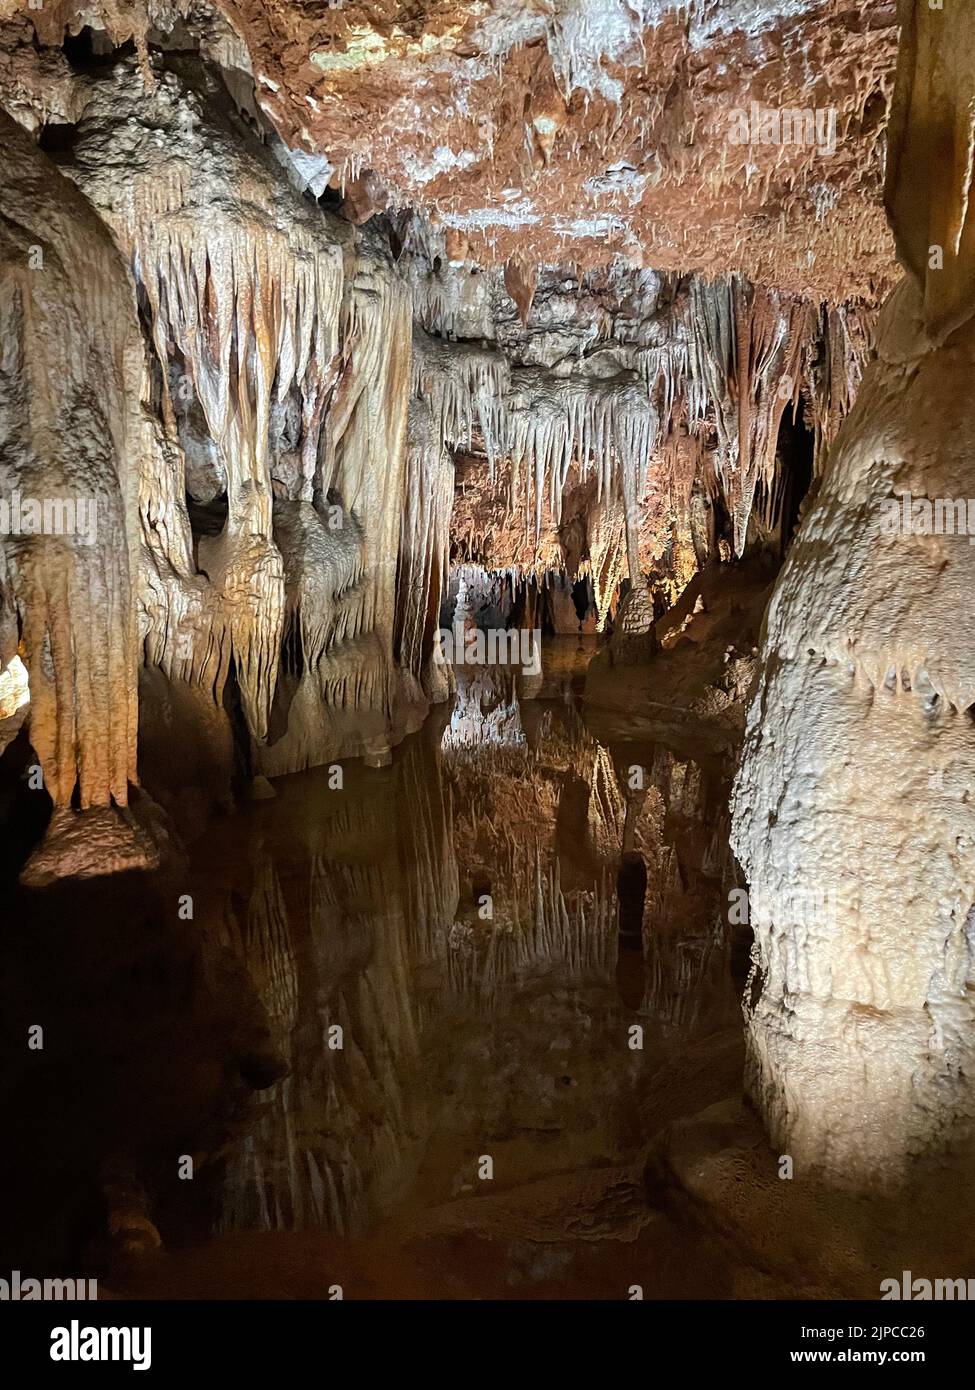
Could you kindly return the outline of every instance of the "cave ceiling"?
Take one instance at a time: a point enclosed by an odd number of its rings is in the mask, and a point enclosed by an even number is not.
[[[417,209],[443,230],[450,261],[518,266],[570,264],[585,270],[624,257],[632,265],[715,276],[739,271],[751,281],[831,302],[881,299],[897,275],[882,197],[886,125],[896,50],[896,6],[889,0],[703,0],[688,6],[668,0],[470,0],[414,5],[231,0],[212,8],[198,3],[88,4],[0,0],[5,35],[0,74],[12,108],[42,120],[70,121],[85,100],[60,44],[89,26],[108,44],[198,49],[222,71],[235,96],[247,90],[314,191],[338,190],[351,221],[365,221],[374,211]],[[775,121],[794,111],[820,123],[776,128]]]

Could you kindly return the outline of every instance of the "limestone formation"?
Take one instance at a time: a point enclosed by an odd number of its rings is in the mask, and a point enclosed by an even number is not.
[[[975,1113],[971,1092],[973,900],[970,719],[975,689],[964,614],[975,555],[954,508],[971,490],[972,423],[966,388],[975,349],[964,218],[951,212],[968,199],[971,171],[956,143],[971,120],[971,76],[955,69],[973,44],[972,21],[957,8],[936,18],[926,5],[907,5],[889,186],[892,220],[909,274],[882,310],[876,349],[856,403],[830,452],[822,484],[788,557],[767,611],[762,681],[752,704],[735,801],[735,847],[749,880],[756,947],[749,1019],[748,1085],[766,1117],[774,1143],[801,1163],[851,1187],[903,1180],[912,1158],[949,1151],[969,1138]],[[944,235],[944,275],[923,268],[920,246]],[[926,139],[921,184],[910,172]],[[933,132],[939,121],[955,134],[942,145]]]
[[[1,116],[7,164],[0,227],[3,238],[2,325],[4,368],[0,381],[0,434],[3,438],[4,556],[5,609],[17,619],[4,624],[3,669],[16,658],[18,627],[30,694],[31,740],[54,804],[66,808],[77,788],[80,807],[125,806],[136,771],[137,708],[136,703],[137,633],[133,587],[138,551],[137,499],[141,464],[150,450],[142,414],[144,362],[133,287],[108,231],[88,203],[8,117]]]

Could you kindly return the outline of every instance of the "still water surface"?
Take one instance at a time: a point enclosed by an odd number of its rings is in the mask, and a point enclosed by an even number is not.
[[[46,1050],[17,1065],[5,1084],[34,1163],[16,1170],[27,1199],[11,1230],[11,1253],[29,1270],[41,1259],[96,1265],[116,1287],[172,1296],[348,1296],[625,1297],[627,1279],[671,1295],[720,1292],[721,1277],[687,1231],[661,1231],[642,1190],[640,1158],[650,1134],[708,1103],[718,1071],[740,1077],[741,944],[729,938],[728,766],[641,740],[633,730],[588,724],[579,697],[592,642],[565,638],[546,644],[544,685],[529,692],[512,671],[461,669],[454,707],[433,715],[382,770],[343,763],[341,788],[327,768],[277,780],[277,797],[215,822],[192,847],[189,874],[148,894],[144,884],[116,884],[109,916],[91,893],[61,894],[57,920],[5,938],[10,1031],[47,1019]],[[617,880],[623,854],[647,869],[641,943],[621,944]],[[158,1228],[165,1251],[120,1264],[103,1226]],[[174,904],[191,895],[193,921],[180,921]],[[278,1057],[289,1072],[268,1087]]]

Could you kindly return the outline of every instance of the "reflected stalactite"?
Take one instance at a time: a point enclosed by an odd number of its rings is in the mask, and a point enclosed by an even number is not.
[[[652,1014],[666,1032],[692,1033],[701,1025],[709,1029],[722,1014],[729,1024],[738,1015],[738,1003],[727,998],[726,984],[730,967],[730,949],[724,924],[717,920],[710,933],[680,937],[651,934],[646,955],[646,985],[641,1011]]]
[[[557,1048],[541,1093],[519,1080],[512,1099],[520,1126],[555,1135],[582,1099],[573,1092],[577,1070],[594,1068],[611,1100],[613,1144],[629,1129],[624,1100],[636,1061],[618,1068],[629,1022],[638,1018],[654,1037],[678,1040],[736,1017],[723,943],[719,883],[699,861],[710,838],[713,786],[667,750],[640,750],[648,782],[640,793],[626,786],[634,750],[610,750],[593,739],[573,704],[542,700],[531,742],[521,733],[517,687],[509,670],[460,668],[455,716],[404,744],[390,770],[356,773],[339,794],[317,779],[293,805],[302,815],[291,836],[287,793],[271,809],[283,825],[274,833],[255,830],[245,856],[252,862],[248,926],[273,938],[261,948],[242,934],[241,944],[275,1029],[289,1023],[291,1071],[228,1166],[222,1221],[225,1228],[298,1229],[316,1226],[346,1235],[359,1234],[418,1191],[443,1199],[460,1190],[468,1127],[476,1121],[507,1135],[504,1102],[485,1099],[531,1045]],[[647,903],[638,905],[640,946],[624,983],[618,969],[620,899],[613,882],[628,838],[645,866]],[[681,834],[695,815],[706,820],[684,853],[692,863],[682,882],[676,846],[666,842],[668,815]],[[601,1122],[582,1105],[580,1152],[598,1151]],[[581,832],[588,871],[564,875],[570,839]],[[284,1016],[280,983],[294,963],[297,1005]],[[559,1165],[544,1143],[525,1172],[546,1171]],[[699,933],[693,897],[709,894],[708,933]],[[582,795],[570,828],[562,808],[567,786]],[[429,1166],[436,1154],[448,1154],[451,1177]],[[690,934],[664,926],[664,913],[691,925]]]
[[[447,454],[434,434],[430,411],[420,400],[410,402],[407,460],[406,504],[402,522],[398,583],[397,616],[398,620],[397,653],[405,678],[411,677],[436,700],[442,700],[451,690],[445,669],[434,660],[435,620],[447,582],[450,518],[453,503],[454,471]]]
[[[233,897],[228,903],[221,943],[234,950],[244,965],[268,1017],[275,1046],[282,1056],[290,1061],[292,1037],[297,1017],[298,984],[294,951],[290,930],[287,907],[273,860],[259,845],[254,858],[254,881],[249,901],[239,920]]]
[[[437,756],[426,737],[413,739],[397,763],[389,790],[410,812],[394,822],[383,818],[383,796],[341,794],[323,802],[321,819],[300,824],[301,854],[283,897],[274,897],[275,909],[284,900],[300,963],[297,1011],[291,1039],[293,1074],[276,1089],[268,1109],[228,1170],[223,1223],[228,1228],[257,1224],[266,1229],[325,1228],[345,1235],[358,1233],[406,1188],[416,1167],[418,1135],[423,1131],[422,1089],[415,1085],[421,1062],[419,1034],[422,1015],[410,979],[415,964],[433,956],[457,904],[457,871],[450,848],[450,805],[429,765]],[[281,847],[259,839],[251,846],[257,854],[280,854]]]
[[[593,979],[605,983],[613,964],[612,899],[604,884],[594,892],[563,894],[557,862],[545,870],[536,858],[534,881],[510,886],[501,922],[484,924],[483,930],[457,923],[445,934],[446,989],[467,1007],[502,1007],[505,991],[533,972],[550,972],[576,980]]]

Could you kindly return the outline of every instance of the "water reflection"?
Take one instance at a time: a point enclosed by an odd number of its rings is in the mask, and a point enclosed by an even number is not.
[[[711,1101],[688,1087],[680,1060],[709,1054],[711,1034],[738,1036],[740,981],[733,979],[724,905],[728,885],[727,768],[671,749],[593,732],[578,703],[591,644],[572,638],[547,643],[542,680],[507,670],[458,670],[458,698],[399,748],[389,768],[345,764],[341,790],[325,768],[278,780],[277,796],[215,823],[167,879],[131,874],[12,897],[13,920],[0,939],[5,1057],[0,1100],[17,1119],[21,1145],[4,1149],[0,1179],[16,1194],[0,1231],[8,1267],[127,1280],[117,1256],[164,1245],[168,1263],[148,1266],[151,1291],[174,1297],[267,1292],[270,1280],[322,1297],[326,1254],[302,1241],[388,1242],[390,1221],[410,1240],[431,1226],[458,1234],[490,1219],[505,1244],[501,1266],[480,1271],[489,1289],[563,1278],[528,1251],[522,1238],[588,1240],[597,1229],[628,1241],[649,1217],[640,1181],[624,1171],[663,1122]],[[359,1287],[416,1294],[382,1252],[382,1275],[359,1268]],[[624,859],[645,869],[645,888],[625,904],[623,935],[617,881]],[[22,1041],[35,1022],[46,1026],[44,1053],[28,1053]],[[741,1071],[736,1039],[726,1064],[734,1086]],[[271,1276],[276,1234],[289,1243]],[[192,1157],[193,1182],[180,1180],[180,1163]]]
[[[578,705],[588,643],[565,638],[546,647],[543,678],[527,688],[517,671],[461,671],[458,699],[400,747],[388,768],[346,763],[341,791],[326,768],[276,781],[277,796],[215,823],[168,877],[131,873],[9,894],[0,945],[0,1105],[15,1122],[15,1141],[0,1147],[0,1182],[10,1198],[0,1219],[0,1267],[46,1277],[96,1277],[113,1294],[170,1298],[328,1297],[336,1284],[351,1298],[625,1298],[635,1282],[648,1298],[876,1296],[878,1269],[965,1269],[964,1170],[886,1206],[824,1194],[811,1182],[784,1183],[755,1117],[741,1105],[741,993],[747,961],[747,930],[728,927],[727,765],[685,731],[681,744],[640,742],[632,725],[605,726]],[[35,1026],[43,1026],[43,1050],[25,1045]]]
[[[344,790],[329,790],[324,774],[311,772],[279,783],[279,799],[215,831],[195,856],[207,930],[220,932],[241,951],[292,1070],[229,1160],[219,1223],[225,1228],[290,1229],[317,1226],[357,1236],[391,1213],[408,1213],[486,1190],[478,1160],[491,1157],[493,1193],[552,1174],[632,1158],[654,1105],[650,1079],[670,1054],[738,1015],[722,903],[727,864],[727,788],[721,771],[702,768],[659,746],[601,743],[587,727],[577,700],[587,647],[567,638],[549,643],[541,696],[525,700],[519,672],[495,668],[458,668],[458,696],[450,713],[404,745],[389,770],[346,765]],[[636,918],[631,902],[622,936],[616,881],[624,855],[645,877]]]

